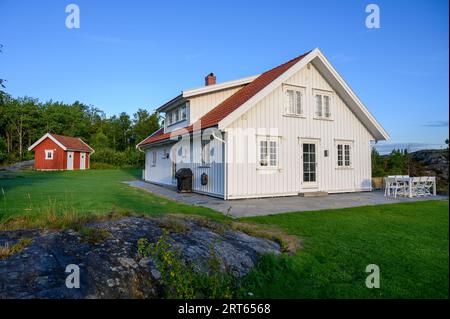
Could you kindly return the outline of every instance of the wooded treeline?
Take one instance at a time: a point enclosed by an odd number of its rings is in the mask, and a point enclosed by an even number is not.
[[[372,164],[372,177],[384,177],[390,175],[403,175],[418,176],[423,168],[415,159],[414,161],[413,153],[409,153],[407,149],[396,149],[392,150],[390,154],[384,155],[380,155],[377,150],[373,147],[371,156]],[[446,156],[446,161],[448,161],[448,157],[449,151],[448,146],[447,149],[441,153]],[[449,143],[448,138],[444,141],[448,145]]]
[[[0,86],[0,164],[10,163],[33,158],[33,153],[26,150],[29,146],[47,132],[69,136],[80,137],[96,150],[91,159],[91,167],[110,167],[143,166],[144,154],[135,149],[136,143],[140,141],[159,128],[159,120],[156,113],[150,114],[146,109],[139,109],[131,116],[124,112],[113,116],[107,117],[103,111],[98,108],[78,102],[71,104],[51,101],[43,102],[30,97],[14,98],[2,91]]]

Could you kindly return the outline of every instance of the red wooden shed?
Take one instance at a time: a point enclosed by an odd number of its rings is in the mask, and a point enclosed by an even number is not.
[[[47,133],[27,149],[30,151],[34,150],[35,154],[35,169],[40,170],[68,170],[89,169],[90,158],[90,154],[94,152],[92,148],[79,138]]]

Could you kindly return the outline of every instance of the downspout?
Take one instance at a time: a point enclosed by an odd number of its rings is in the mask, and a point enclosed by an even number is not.
[[[142,175],[142,179],[145,181],[146,181],[145,176],[146,178],[145,174],[146,175],[145,173],[146,169],[145,170],[146,166],[146,157],[145,159],[146,153],[139,147],[139,143],[137,146],[136,144],[136,149],[144,154],[144,167]]]
[[[227,152],[226,133],[227,132],[222,132],[223,146],[223,155],[224,173],[224,177],[223,175],[224,181],[224,200],[228,200],[228,174],[227,176],[228,169]]]
[[[226,158],[227,154],[226,133],[227,132],[223,131],[222,130],[221,135],[222,133],[221,138],[217,137],[214,133],[212,134],[213,138],[218,140],[223,143],[222,144],[222,151],[223,171],[224,195],[223,196],[223,200],[228,200],[228,188],[227,169],[227,162]]]

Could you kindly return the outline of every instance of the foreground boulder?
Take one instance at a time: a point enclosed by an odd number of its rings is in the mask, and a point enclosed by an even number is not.
[[[0,261],[0,298],[161,298],[160,273],[152,259],[148,257],[144,258],[138,254],[137,243],[140,238],[145,238],[151,243],[156,242],[163,234],[164,229],[168,230],[168,237],[183,259],[193,264],[198,271],[204,271],[213,248],[222,269],[237,277],[245,276],[256,263],[260,254],[270,253],[280,254],[280,246],[273,241],[248,235],[210,222],[206,224],[197,220],[183,220],[174,224],[159,220],[139,217],[126,217],[121,219],[97,222],[88,225],[80,231],[69,230],[65,231],[47,231],[33,230],[0,232],[0,245],[14,246],[22,238],[32,238],[31,242],[20,251]],[[64,271],[69,264],[77,265],[80,270],[80,288],[66,288],[66,279],[69,274]]]

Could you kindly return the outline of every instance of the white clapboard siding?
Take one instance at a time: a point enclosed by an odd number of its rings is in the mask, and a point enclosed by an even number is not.
[[[144,180],[160,184],[171,185],[175,185],[175,182],[172,178],[172,164],[170,158],[164,158],[165,151],[170,151],[170,146],[160,146],[158,147],[152,147],[145,150],[145,171]],[[153,153],[156,149],[157,155],[156,160],[156,164],[157,165],[153,166]]]
[[[313,190],[332,192],[346,192],[366,190],[371,190],[371,163],[370,142],[374,138],[334,91],[313,65],[301,69],[285,82],[287,84],[301,86],[305,88],[304,118],[284,116],[284,98],[282,86],[278,87],[227,128],[227,166],[226,197],[230,199],[235,198],[294,195],[307,190],[302,185],[303,168],[301,156],[301,139],[314,139],[318,141],[318,188]],[[279,169],[275,171],[257,170],[256,165],[257,148],[256,141],[256,133],[246,135],[242,132],[250,128],[258,128],[277,131],[276,135],[280,136]],[[332,120],[322,120],[314,119],[315,114],[314,89],[330,91],[333,95],[330,110]],[[352,164],[352,169],[337,169],[336,139],[352,142],[351,160]],[[324,158],[324,150],[329,150],[329,156]],[[242,161],[238,160],[238,156],[242,156]]]
[[[191,147],[192,153],[190,157],[190,161],[179,163],[176,168],[190,168],[193,173],[193,190],[197,192],[211,195],[223,198],[224,194],[224,175],[223,152],[223,145],[221,141],[214,139],[210,143],[213,156],[211,156],[211,163],[208,165],[201,165],[201,143],[192,142]],[[208,181],[207,185],[201,185],[201,176],[204,172],[208,175]]]
[[[192,124],[205,114],[210,111],[219,104],[242,88],[244,86],[240,86],[231,88],[212,93],[200,95],[195,97],[189,98],[189,116],[190,124]]]
[[[193,191],[206,194],[222,198],[224,197],[224,176],[223,153],[223,145],[221,141],[217,140],[210,141],[213,155],[211,156],[212,162],[208,165],[201,165],[201,143],[191,143],[191,147],[185,147],[180,157],[178,150],[184,144],[174,144],[166,146],[160,146],[152,147],[146,151],[145,176],[145,180],[150,182],[167,185],[176,185],[176,181],[172,177],[172,163],[171,159],[163,159],[164,149],[168,152],[175,152],[177,157],[176,170],[183,168],[190,168],[193,173]],[[204,172],[208,175],[208,181],[207,185],[201,185],[201,176]],[[156,166],[152,166],[153,150],[157,150],[157,159]],[[191,153],[185,153],[188,148]]]

